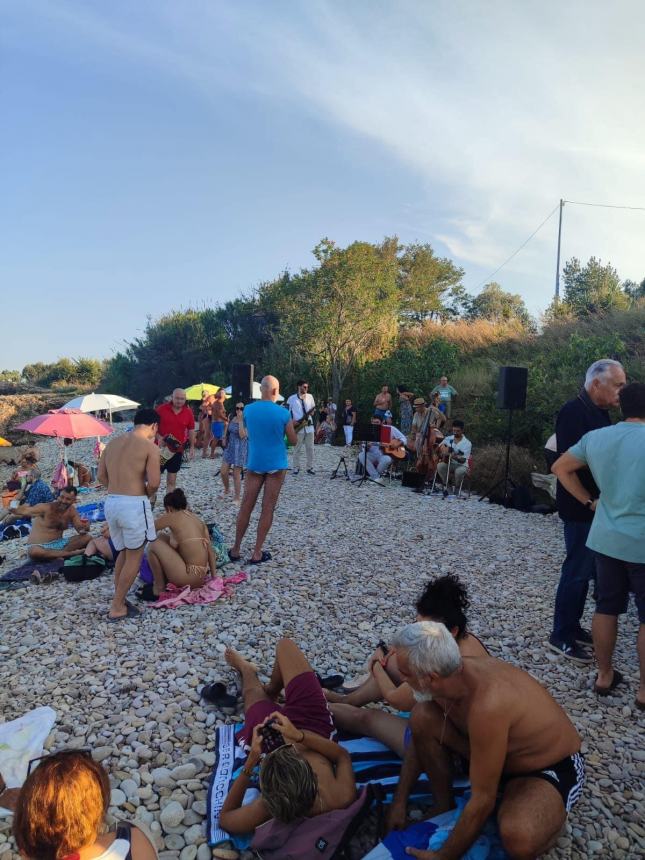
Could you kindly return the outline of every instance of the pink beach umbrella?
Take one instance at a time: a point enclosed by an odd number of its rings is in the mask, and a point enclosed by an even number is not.
[[[95,436],[107,435],[113,432],[113,428],[105,422],[99,420],[92,416],[77,409],[62,408],[58,410],[50,410],[47,414],[35,417],[19,425],[15,429],[27,431],[36,434],[62,438],[80,439]]]

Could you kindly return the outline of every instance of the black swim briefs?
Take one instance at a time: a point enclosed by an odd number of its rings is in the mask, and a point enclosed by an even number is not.
[[[504,786],[513,779],[524,778],[535,778],[542,779],[550,783],[561,795],[566,811],[569,812],[582,793],[585,777],[585,770],[584,759],[580,753],[576,753],[563,759],[555,764],[542,769],[526,773],[505,775],[503,779]]]

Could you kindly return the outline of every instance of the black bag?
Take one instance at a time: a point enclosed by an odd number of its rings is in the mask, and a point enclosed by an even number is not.
[[[423,488],[425,481],[425,474],[409,470],[410,471],[404,471],[402,475],[402,487],[410,487],[416,489]]]
[[[77,555],[66,559],[64,563],[59,569],[59,573],[62,573],[67,582],[77,583],[98,578],[106,571],[107,565],[106,560],[99,556],[93,556]]]

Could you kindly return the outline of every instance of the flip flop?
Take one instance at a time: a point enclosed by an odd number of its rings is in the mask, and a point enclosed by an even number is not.
[[[335,690],[341,687],[344,681],[344,676],[338,674],[329,676],[323,678],[317,673],[316,673],[320,686],[324,689]]]
[[[227,550],[228,557],[231,562],[237,562],[241,560],[241,556],[240,555],[234,556],[231,552],[230,550]]]
[[[624,679],[623,675],[618,670],[614,670],[611,684],[607,687],[599,687],[594,683],[594,692],[600,696],[608,696],[621,684]]]
[[[370,673],[363,673],[349,680],[343,684],[343,692],[351,692],[359,688],[370,679],[371,675]]]
[[[235,711],[237,704],[237,698],[228,693],[226,686],[221,682],[217,682],[212,684],[206,685],[201,689],[201,698],[207,702],[214,705],[223,711],[225,710]]]
[[[257,560],[249,559],[246,563],[249,565],[257,565],[266,562],[272,558],[271,553],[267,551],[263,551],[262,554],[261,559]]]
[[[127,619],[141,616],[141,612],[133,606],[126,602],[126,614],[122,616],[110,617],[108,613],[107,619],[108,623],[117,623],[123,621]]]

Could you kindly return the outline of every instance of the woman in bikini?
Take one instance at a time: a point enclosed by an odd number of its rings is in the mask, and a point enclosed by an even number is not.
[[[201,519],[187,509],[187,501],[183,491],[178,488],[164,497],[165,514],[155,520],[155,527],[159,538],[150,544],[148,552],[148,561],[154,577],[153,591],[156,596],[164,592],[167,582],[179,587],[188,585],[193,589],[203,586],[209,574],[216,572],[216,561],[211,544],[207,527]],[[170,535],[159,534],[162,529],[169,529]]]
[[[359,687],[347,695],[341,695],[325,689],[325,694],[330,704],[336,725],[343,730],[377,738],[402,758],[409,743],[408,712],[412,710],[417,701],[410,685],[403,681],[398,671],[395,652],[378,646],[368,663],[368,675]],[[462,657],[480,657],[489,655],[486,648],[474,634],[468,632],[466,613],[469,603],[465,587],[456,576],[447,575],[429,582],[416,605],[416,621],[431,620],[445,624],[457,642]],[[382,701],[402,712],[401,717],[378,709],[362,707],[368,704]]]

